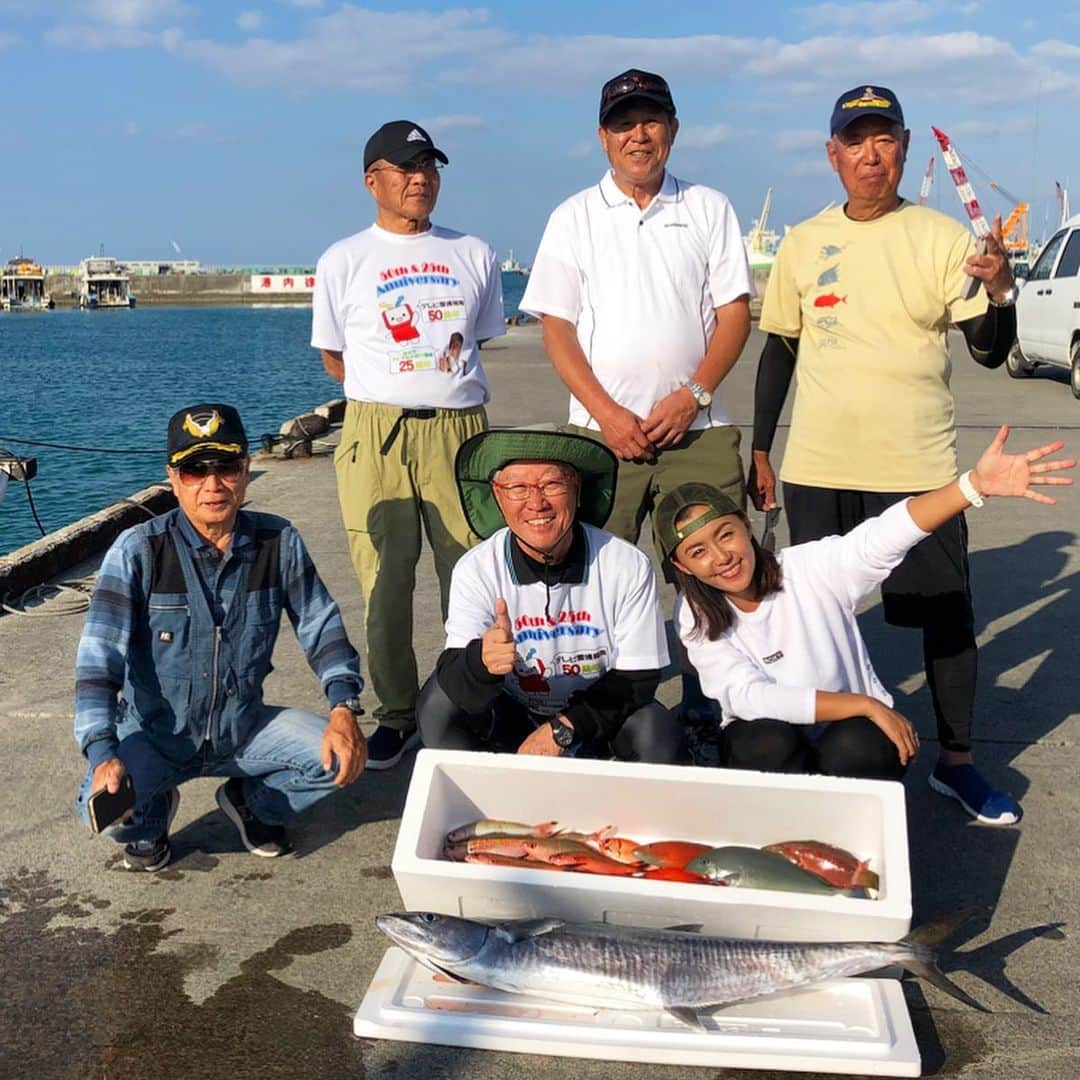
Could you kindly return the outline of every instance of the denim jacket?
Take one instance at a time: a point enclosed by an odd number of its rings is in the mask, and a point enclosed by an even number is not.
[[[104,558],[79,645],[76,664],[75,737],[92,767],[114,755],[119,738],[143,729],[164,756],[184,761],[204,747],[213,758],[228,757],[245,743],[257,719],[283,609],[288,614],[307,659],[328,693],[358,692],[362,684],[358,657],[347,638],[339,610],[325,588],[296,529],[282,517],[240,510],[229,551],[220,557],[210,550],[178,509],[123,532]],[[200,573],[197,562],[215,564]]]

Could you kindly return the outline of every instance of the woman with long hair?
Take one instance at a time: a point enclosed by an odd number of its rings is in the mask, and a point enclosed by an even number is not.
[[[1044,460],[1063,448],[1060,441],[1015,456],[1005,453],[1008,426],[1003,426],[973,469],[945,486],[901,502],[845,534],[791,547],[774,556],[753,538],[747,516],[718,490],[706,484],[684,484],[665,495],[655,512],[660,541],[677,574],[680,590],[673,619],[707,695],[720,704],[729,767],[899,780],[918,751],[918,737],[911,723],[893,708],[893,700],[874,671],[856,621],[856,605],[886,578],[907,552],[942,523],[991,497],[1023,497],[1041,503],[1055,502],[1033,486],[1072,484],[1071,479],[1046,474],[1076,466],[1074,460]]]

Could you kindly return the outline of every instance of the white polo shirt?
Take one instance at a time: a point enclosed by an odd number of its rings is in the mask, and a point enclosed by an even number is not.
[[[728,198],[717,190],[678,179],[666,172],[661,190],[644,211],[617,187],[610,170],[599,183],[569,198],[554,210],[547,223],[520,308],[534,316],[551,315],[576,324],[578,339],[592,369],[607,393],[618,403],[645,418],[656,402],[691,379],[702,359],[716,324],[715,309],[754,291],[738,221]],[[699,411],[690,428],[697,429],[728,424],[730,419],[716,396],[709,409]],[[597,430],[599,426],[577,399],[571,397],[569,419],[571,423]]]
[[[344,392],[349,399],[405,407],[465,408],[485,404],[490,395],[476,342],[505,334],[500,272],[492,248],[478,238],[436,226],[419,235],[397,235],[374,225],[333,245],[320,258],[317,265],[311,344],[316,348],[343,352],[345,368]]]

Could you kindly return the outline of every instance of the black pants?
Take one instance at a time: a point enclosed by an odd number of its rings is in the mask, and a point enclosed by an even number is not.
[[[772,772],[804,774],[811,773],[867,779],[901,780],[907,768],[901,763],[895,746],[880,729],[863,715],[825,724],[818,739],[811,740],[801,726],[774,719],[733,720],[722,729],[726,767]]]
[[[938,738],[943,749],[962,752],[970,749],[978,659],[968,567],[966,520],[960,514],[915,546],[882,585],[884,616],[890,625],[922,629],[924,665],[936,719]],[[850,491],[783,483],[792,544],[800,544],[831,535],[843,535],[868,518],[878,515],[909,494]]]
[[[417,723],[423,746],[430,748],[513,753],[538,724],[525,707],[505,693],[500,693],[492,708],[485,715],[472,715],[459,708],[448,696],[433,673],[420,692],[417,702]],[[688,764],[690,760],[683,728],[667,709],[654,700],[641,707],[629,716],[611,742],[599,739],[581,746],[575,756],[590,758],[616,758],[627,761],[640,761],[661,764]]]

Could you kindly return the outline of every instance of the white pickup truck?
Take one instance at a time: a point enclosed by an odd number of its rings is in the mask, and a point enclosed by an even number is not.
[[[1017,302],[1017,340],[1006,362],[1008,373],[1015,378],[1027,377],[1040,363],[1070,370],[1070,384],[1073,395],[1080,399],[1080,214],[1068,220],[1050,239],[1039,254],[1026,281],[1021,288]]]

